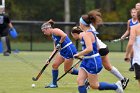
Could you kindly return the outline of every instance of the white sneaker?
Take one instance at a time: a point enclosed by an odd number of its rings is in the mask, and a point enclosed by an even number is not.
[[[116,85],[119,87],[116,89],[116,93],[124,93],[123,90],[122,85],[120,81],[116,82]]]

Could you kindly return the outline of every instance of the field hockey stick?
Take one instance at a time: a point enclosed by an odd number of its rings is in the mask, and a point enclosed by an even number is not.
[[[50,58],[46,61],[46,63],[41,70],[36,77],[32,77],[33,82],[34,81],[37,81],[44,71],[49,64],[50,62],[57,53],[59,49],[54,50],[56,51],[50,56],[52,57],[48,57]]]
[[[113,43],[121,41],[121,38],[117,39],[111,40],[109,42]],[[125,37],[124,40],[129,38],[130,37]]]
[[[56,80],[58,81],[62,78],[68,73],[78,64],[82,61],[82,58],[75,58],[80,60],[77,61],[79,62],[77,62],[67,71],[61,76]]]

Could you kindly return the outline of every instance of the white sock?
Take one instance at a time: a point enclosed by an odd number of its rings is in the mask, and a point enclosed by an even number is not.
[[[123,80],[124,78],[120,72],[119,73],[118,69],[113,66],[111,71],[109,71],[119,79],[119,80]]]

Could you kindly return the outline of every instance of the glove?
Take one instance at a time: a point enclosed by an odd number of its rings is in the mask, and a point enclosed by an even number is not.
[[[18,35],[15,28],[11,28],[9,29],[10,33],[9,31],[11,37],[14,38],[16,38]]]
[[[60,49],[61,47],[61,43],[59,43],[56,45],[56,49]]]

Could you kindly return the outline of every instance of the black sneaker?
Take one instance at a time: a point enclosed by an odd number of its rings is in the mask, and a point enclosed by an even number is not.
[[[134,69],[135,68],[131,67],[130,66],[129,71],[134,71]]]
[[[85,85],[86,89],[90,89],[90,85],[88,81],[88,79],[85,80]]]
[[[123,78],[125,79],[121,80],[121,83],[124,90],[126,88],[129,81],[129,79],[127,78]]]

